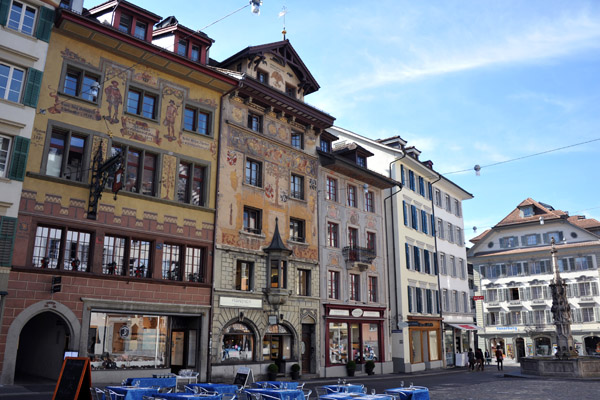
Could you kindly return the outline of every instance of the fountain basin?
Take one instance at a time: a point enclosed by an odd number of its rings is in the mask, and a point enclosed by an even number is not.
[[[600,378],[600,357],[590,357],[582,356],[564,360],[560,360],[553,357],[525,357],[520,359],[521,373],[525,375],[550,376],[559,377],[588,378]]]

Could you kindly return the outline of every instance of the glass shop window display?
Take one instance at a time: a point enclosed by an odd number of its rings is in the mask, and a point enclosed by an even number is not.
[[[91,313],[88,340],[88,353],[93,369],[140,368],[159,368],[166,367],[168,363],[167,358],[166,343],[168,327],[168,317],[162,316],[156,316],[93,312]]]
[[[254,339],[252,331],[244,323],[235,323],[225,328],[223,337],[222,348],[222,357],[221,361],[237,361],[252,360],[254,349]]]

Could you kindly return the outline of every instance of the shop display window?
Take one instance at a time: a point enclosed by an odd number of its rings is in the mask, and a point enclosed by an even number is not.
[[[244,323],[235,323],[225,328],[223,337],[222,348],[222,357],[221,361],[239,361],[252,360],[254,351],[254,337],[252,332]]]
[[[270,325],[263,339],[263,358],[266,360],[285,360],[291,358],[292,340],[292,335],[283,325]]]
[[[417,330],[411,330],[411,345],[412,359],[412,363],[419,363],[423,362],[422,353],[421,332],[423,331]]]
[[[341,323],[329,322],[329,359],[332,364],[346,364],[348,360],[348,323]]]
[[[90,323],[88,337],[88,355],[91,359],[92,369],[141,368],[162,368],[168,366],[166,346],[167,338],[168,317],[128,314],[92,312],[90,318]]]
[[[430,361],[432,361],[439,360],[438,347],[438,332],[436,331],[430,330],[429,332],[428,330],[429,336],[429,355]]]

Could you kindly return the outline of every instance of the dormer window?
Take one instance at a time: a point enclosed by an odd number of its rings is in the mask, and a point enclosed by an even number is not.
[[[136,21],[136,24],[134,32],[134,36],[139,39],[144,40],[146,40],[147,28],[147,24],[143,22],[139,21]]]
[[[262,83],[264,84],[268,84],[268,73],[264,71],[260,70],[258,70],[257,73],[257,80]]]
[[[356,160],[357,165],[361,166],[366,168],[367,161],[365,156],[357,155]]]
[[[187,48],[188,44],[187,40],[183,39],[179,39],[177,49],[177,54],[182,56],[185,57],[187,56]]]
[[[197,62],[200,60],[200,47],[196,45],[192,45],[191,52],[191,60]]]
[[[132,17],[129,15],[125,14],[121,14],[120,18],[119,27],[118,26],[119,31],[129,34],[132,22]]]
[[[327,140],[328,139],[321,138],[320,141],[320,149],[321,151],[329,153],[331,150],[331,141]]]
[[[533,206],[526,206],[528,207],[524,207],[521,209],[523,214],[523,217],[530,217],[534,215],[534,213]]]

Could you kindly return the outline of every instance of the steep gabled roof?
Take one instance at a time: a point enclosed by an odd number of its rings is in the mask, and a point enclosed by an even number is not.
[[[567,213],[560,210],[556,210],[551,206],[534,200],[529,198],[523,201],[509,214],[495,226],[501,226],[521,224],[535,222],[539,221],[541,216],[545,220],[559,219],[568,217]],[[531,205],[533,208],[533,216],[523,216],[521,209]]]
[[[231,56],[217,65],[220,67],[225,67],[241,59],[253,59],[258,56],[264,58],[266,54],[270,53],[278,57],[283,64],[289,64],[296,74],[300,82],[299,86],[303,88],[306,95],[317,91],[320,87],[310,72],[287,39],[282,41],[256,46],[250,46]]]

